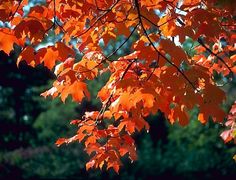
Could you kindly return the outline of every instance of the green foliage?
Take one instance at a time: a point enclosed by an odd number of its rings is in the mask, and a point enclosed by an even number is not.
[[[77,105],[76,104],[71,102],[66,104],[68,105],[66,107],[65,104],[62,104],[59,99],[55,99],[57,100],[50,101],[46,101],[47,107],[36,119],[33,125],[33,126],[36,130],[38,133],[38,137],[40,141],[44,144],[53,144],[57,140],[58,136],[63,136],[68,135],[69,130],[73,130],[69,127],[69,120],[72,119],[76,118],[77,114],[76,109]],[[64,125],[67,124],[67,126]],[[41,100],[44,101],[46,100]]]

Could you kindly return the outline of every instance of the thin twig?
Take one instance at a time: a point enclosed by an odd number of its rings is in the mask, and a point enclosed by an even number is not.
[[[105,60],[110,60],[108,59],[119,51],[117,50],[119,50],[126,44],[133,34],[137,28],[139,24],[139,22],[134,28],[130,34],[124,41],[121,45],[110,54],[106,57],[104,57],[104,59],[95,66],[93,68],[78,72],[76,73],[84,73],[89,72],[95,69],[101,65],[103,63],[107,61]]]
[[[11,18],[10,16],[10,22],[12,20],[19,9],[20,6],[23,1],[24,0],[20,0],[18,5],[16,9],[13,14],[10,14]]]
[[[131,37],[139,25],[139,23],[138,23],[131,32],[130,34],[120,46],[105,58],[108,59],[112,56],[117,53],[117,51],[121,49],[127,42]]]
[[[176,65],[171,61],[164,56],[166,55],[164,55],[157,49],[148,35],[148,34],[143,24],[142,19],[142,18],[138,2],[138,0],[135,0],[135,4],[136,6],[139,19],[139,21],[144,32],[144,33],[148,40],[150,44],[159,55],[163,58],[177,70],[184,78],[191,86],[192,88],[198,92],[199,92],[198,90],[185,74],[181,71],[177,65]]]
[[[126,74],[132,65],[136,60],[136,59],[130,62],[130,63],[126,68],[120,79],[121,81],[125,76]]]
[[[160,28],[160,26],[156,24],[149,19],[143,15],[141,15],[141,17],[148,21],[150,23],[157,28]]]
[[[91,26],[77,36],[79,37],[85,34],[93,28],[98,22],[99,20],[100,22],[100,19],[104,17],[106,15],[117,5],[120,0],[117,0],[109,9],[102,14],[95,20]]]
[[[199,44],[200,44],[210,53],[220,60],[227,68],[230,72],[231,75],[233,75],[233,71],[231,69],[223,59],[215,53],[209,48],[206,46],[202,40],[203,39],[198,38],[198,40]]]
[[[95,5],[96,3],[97,10],[102,11],[109,11],[110,8],[106,9],[102,9],[98,7],[98,5],[97,0],[95,0]]]
[[[149,80],[155,71],[156,69],[159,65],[158,66],[160,58],[160,54],[158,52],[158,57],[157,64],[153,69],[152,71],[146,80],[147,82]]]

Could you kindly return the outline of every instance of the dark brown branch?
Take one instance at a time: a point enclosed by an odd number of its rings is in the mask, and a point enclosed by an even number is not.
[[[158,28],[158,31],[160,27],[173,20],[178,18],[179,17],[175,17],[170,19],[163,23],[159,25],[157,25],[149,19],[143,15],[141,14],[139,15],[150,23],[157,28]]]
[[[160,27],[168,23],[173,20],[177,19],[179,17],[175,16],[177,17],[174,17],[168,20],[160,25],[158,26]]]
[[[206,46],[202,40],[203,39],[198,38],[198,43],[204,47],[207,51],[213,55],[223,63],[227,68],[230,72],[231,75],[233,75],[233,71],[231,69],[223,59],[215,53],[209,48]]]
[[[78,72],[76,73],[84,73],[89,72],[93,70],[98,67],[107,60],[109,60],[110,57],[117,53],[117,51],[121,49],[128,41],[131,37],[137,28],[139,24],[140,23],[138,23],[131,32],[130,34],[120,46],[110,54],[106,57],[94,67],[91,69],[86,70]]]
[[[99,119],[102,119],[105,112],[109,106],[110,106],[113,95],[113,93],[111,93],[108,99],[103,106],[99,112],[98,116],[96,118],[95,124],[97,124]],[[125,76],[128,71],[132,65],[136,60],[137,59],[133,60],[132,63],[131,61],[124,71],[120,79],[118,80],[122,80]]]
[[[138,23],[131,32],[130,34],[120,46],[110,54],[106,57],[107,60],[112,56],[117,53],[117,51],[121,49],[128,41],[131,37],[139,25],[139,23]]]
[[[146,80],[147,82],[149,80],[155,71],[156,69],[156,67],[154,67],[152,71]]]
[[[98,11],[107,11],[105,12],[109,11],[110,8],[106,9],[102,9],[98,7],[98,5],[97,0],[94,0]]]
[[[140,24],[144,32],[144,33],[148,40],[150,44],[158,54],[159,55],[163,58],[177,70],[183,77],[191,86],[192,88],[198,92],[199,92],[192,82],[189,79],[179,68],[177,65],[176,65],[171,61],[164,56],[166,55],[164,55],[157,49],[148,35],[148,34],[143,24],[142,20],[142,16],[140,10],[139,3],[138,5],[138,0],[135,0],[135,6],[136,6],[139,19]]]
[[[113,97],[113,92],[112,92],[105,103],[105,105],[104,103],[100,110],[95,120],[94,124],[97,125],[100,119],[100,123],[102,119],[103,119],[105,111],[108,109],[111,103],[111,101]]]
[[[90,72],[99,67],[99,66],[105,62],[105,59],[102,60],[95,66],[93,68],[82,71],[76,72],[76,74],[80,74]]]
[[[147,82],[149,80],[155,71],[158,66],[159,68],[160,55],[158,52],[158,61],[157,59],[156,64],[152,71],[146,80]]]
[[[101,19],[102,18],[106,15],[117,5],[120,0],[117,0],[111,7],[97,18],[92,24],[92,25],[80,34],[77,36],[79,37],[85,34],[93,28]]]
[[[58,27],[60,27],[60,30],[61,28],[63,32],[65,32],[64,28],[60,25],[56,19],[56,0],[52,0],[54,1],[54,15],[53,19],[54,19],[53,27],[54,29],[56,24]]]
[[[20,0],[18,5],[16,9],[13,14],[10,14],[10,22],[12,20],[19,9],[20,6],[23,1],[24,0]]]
[[[120,79],[121,81],[123,79],[128,71],[132,65],[136,60],[134,60],[131,62],[130,63],[126,68]]]
[[[54,11],[53,18],[53,23],[49,28],[45,30],[44,35],[45,38],[45,34],[50,30],[53,28],[55,31],[55,27],[56,25],[61,29],[62,29],[63,32],[66,32],[62,26],[57,22],[56,17],[56,0],[53,0],[53,13]]]
[[[141,15],[141,17],[148,21],[150,23],[154,26],[159,29],[160,27],[160,26],[156,24],[149,19],[143,15]]]

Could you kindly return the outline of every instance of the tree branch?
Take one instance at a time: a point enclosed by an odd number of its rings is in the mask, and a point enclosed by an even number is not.
[[[92,25],[80,34],[77,36],[79,37],[85,34],[93,28],[97,23],[97,22],[101,20],[101,18],[102,18],[106,15],[117,5],[120,0],[118,0],[108,9],[106,10],[108,11],[106,11],[97,18],[92,24]]]
[[[84,73],[89,72],[93,70],[98,67],[107,60],[109,60],[110,57],[117,53],[118,50],[124,46],[133,34],[137,28],[139,24],[140,23],[138,23],[131,32],[130,34],[121,45],[110,54],[106,57],[105,55],[104,58],[104,59],[95,66],[93,68],[86,70],[78,72],[76,73]]]
[[[191,86],[192,88],[198,92],[199,92],[198,90],[185,74],[179,69],[180,68],[168,59],[157,49],[148,35],[148,34],[143,24],[142,20],[142,16],[141,14],[139,5],[138,0],[135,0],[135,6],[136,6],[139,19],[140,24],[144,32],[144,33],[148,40],[150,44],[158,54],[159,55],[163,58],[170,64],[174,67],[176,68],[176,69],[183,77]]]
[[[128,66],[127,66],[120,79],[121,81],[123,79],[128,71],[132,65],[136,60],[132,60],[134,61],[130,62]]]
[[[18,5],[16,9],[13,14],[10,14],[10,22],[12,20],[19,9],[20,6],[23,1],[24,0],[20,0]]]
[[[202,40],[203,39],[198,38],[198,43],[204,47],[207,51],[213,55],[223,63],[227,68],[230,72],[231,76],[232,75],[234,74],[232,70],[231,69],[223,59],[215,53],[209,48],[206,46]]]
[[[107,60],[112,56],[117,53],[118,50],[120,50],[120,48],[124,46],[133,34],[139,25],[141,23],[138,23],[131,32],[130,34],[127,38],[126,40],[125,38],[125,40],[119,47],[106,57]]]

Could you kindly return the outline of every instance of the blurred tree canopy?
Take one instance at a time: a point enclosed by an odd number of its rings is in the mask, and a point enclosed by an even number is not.
[[[156,115],[148,118],[151,128],[149,134],[143,133],[135,136],[138,148],[138,161],[131,163],[127,162],[120,172],[120,175],[115,174],[112,170],[107,172],[103,171],[93,170],[86,172],[85,168],[85,163],[88,159],[87,155],[83,152],[83,146],[77,143],[65,147],[57,148],[54,143],[58,137],[67,136],[74,133],[75,129],[73,129],[67,120],[79,117],[87,109],[98,109],[100,105],[94,96],[92,103],[84,102],[80,105],[67,101],[67,105],[61,104],[58,99],[53,100],[46,100],[38,95],[49,85],[54,76],[48,70],[40,66],[34,69],[22,63],[18,69],[15,64],[16,55],[17,51],[8,57],[4,53],[0,52],[0,70],[1,74],[0,79],[0,131],[1,135],[0,144],[0,178],[15,178],[16,176],[20,178],[61,178],[84,179],[145,179],[168,178],[177,177],[187,179],[207,178],[212,179],[216,176],[219,177],[236,177],[236,166],[232,157],[236,150],[232,145],[225,145],[218,135],[222,130],[222,126],[210,122],[203,126],[196,119],[196,110],[191,111],[191,121],[190,125],[186,127],[172,126],[164,120],[164,115],[160,112]],[[99,89],[105,81],[106,77],[101,78],[89,85],[91,90]],[[232,83],[229,89],[229,97],[234,93],[235,89]],[[68,126],[64,126],[67,122]]]

